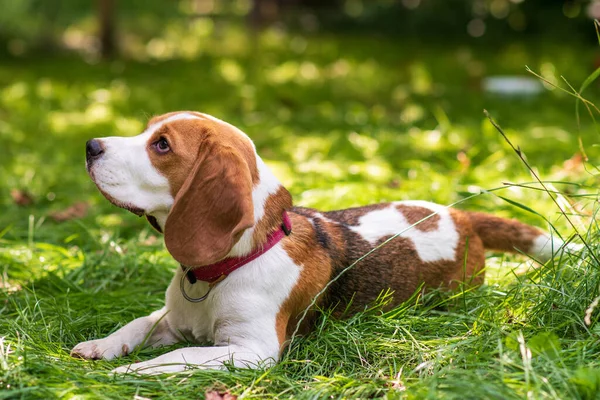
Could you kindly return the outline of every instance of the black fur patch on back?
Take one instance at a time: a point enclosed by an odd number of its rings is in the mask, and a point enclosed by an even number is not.
[[[315,218],[313,220],[313,225],[315,230],[317,243],[318,242],[325,250],[329,251],[331,247],[331,241],[329,236],[322,225],[321,219]]]

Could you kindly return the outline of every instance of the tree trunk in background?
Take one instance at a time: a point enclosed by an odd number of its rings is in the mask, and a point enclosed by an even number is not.
[[[101,57],[104,59],[108,59],[112,58],[116,55],[117,51],[115,27],[115,0],[98,0],[99,34],[100,47]]]
[[[40,22],[39,32],[38,33],[39,37],[37,45],[44,51],[51,52],[55,51],[58,47],[56,34],[57,26],[57,21],[61,7],[60,0],[46,0],[48,1],[41,2],[39,6],[43,17]]]
[[[276,0],[253,0],[252,7],[248,16],[250,21],[251,26],[255,29],[259,29],[263,28],[273,22],[277,20],[279,16],[280,5],[280,1]]]
[[[314,11],[330,9],[337,13],[343,6],[343,0],[252,0],[252,7],[247,17],[251,27],[255,29],[263,28],[281,20],[286,12],[295,11],[305,11],[310,10]]]

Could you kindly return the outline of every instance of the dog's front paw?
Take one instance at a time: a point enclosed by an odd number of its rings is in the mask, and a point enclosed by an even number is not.
[[[123,356],[128,354],[130,349],[126,344],[117,342],[108,338],[101,339],[83,342],[75,346],[70,353],[72,357],[87,359],[100,359],[111,360],[117,357]]]

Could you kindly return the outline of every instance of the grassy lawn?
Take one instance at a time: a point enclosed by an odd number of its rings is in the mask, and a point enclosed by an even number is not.
[[[579,257],[564,257],[535,270],[525,257],[489,255],[487,285],[455,296],[436,292],[384,313],[376,307],[342,322],[324,315],[314,333],[294,341],[279,365],[265,370],[193,371],[182,375],[153,377],[111,376],[108,371],[121,364],[148,359],[165,351],[142,350],[115,362],[75,360],[68,353],[80,341],[103,337],[132,320],[162,306],[165,290],[176,265],[153,230],[142,220],[109,204],[94,187],[84,169],[84,143],[91,137],[138,134],[150,115],[183,109],[204,111],[237,125],[252,137],[260,153],[292,193],[296,204],[328,210],[389,200],[422,199],[449,204],[508,182],[527,184],[535,180],[483,114],[484,107],[490,112],[544,180],[555,182],[549,187],[571,198],[571,207],[562,196],[558,198],[593,251],[597,249],[594,217],[597,193],[598,130],[585,112],[578,126],[574,98],[554,89],[530,99],[493,97],[480,90],[481,75],[525,74],[525,65],[565,87],[561,74],[577,89],[593,70],[596,47],[552,42],[513,43],[494,48],[462,45],[429,45],[408,41],[328,36],[305,37],[268,31],[253,45],[243,32],[233,32],[225,39],[207,39],[198,58],[88,63],[78,58],[39,58],[3,59],[0,67],[0,287],[0,398],[201,398],[207,390],[215,389],[249,397],[347,398],[352,397],[425,398],[594,398],[600,391],[600,332],[597,312],[591,312],[591,325],[583,323],[587,308],[599,293],[600,265],[587,249]],[[568,239],[574,232],[548,194],[535,188],[509,187],[462,201],[458,207],[516,217],[549,230],[551,224]],[[55,216],[82,201],[88,214],[57,223]],[[591,163],[580,162],[580,148],[584,149]],[[31,204],[18,204],[25,192],[31,197]],[[597,84],[585,92],[593,102]]]

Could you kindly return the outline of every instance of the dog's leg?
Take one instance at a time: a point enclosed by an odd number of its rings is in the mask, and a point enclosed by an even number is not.
[[[75,346],[71,352],[71,356],[87,359],[103,359],[110,360],[127,354],[143,343],[148,346],[154,347],[176,343],[180,340],[169,328],[165,315],[167,310],[164,308],[154,312],[148,316],[142,317],[134,320],[109,336],[105,338],[83,342]]]
[[[257,368],[261,363],[271,365],[276,362],[275,358],[262,355],[246,346],[242,346],[230,345],[231,346],[197,347],[193,347],[178,349],[148,361],[122,366],[113,370],[113,373],[130,373],[154,375],[157,374],[182,372],[188,369],[196,368],[209,369],[220,369],[224,367],[224,363],[231,362],[235,367],[248,368]]]
[[[229,324],[215,332],[215,346],[207,347],[194,347],[178,349],[148,361],[125,365],[115,369],[113,373],[126,373],[131,372],[141,374],[150,374],[173,373],[184,371],[191,368],[214,369],[224,368],[224,363],[232,363],[235,367],[250,368],[256,368],[262,365],[271,365],[278,361],[280,348],[273,319],[258,319],[235,324]]]

